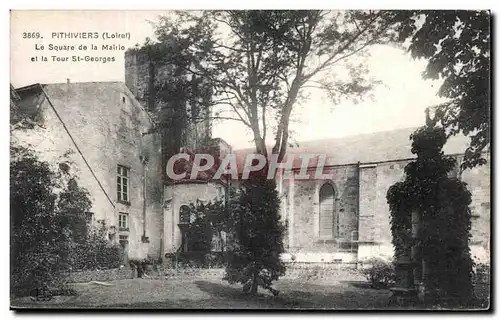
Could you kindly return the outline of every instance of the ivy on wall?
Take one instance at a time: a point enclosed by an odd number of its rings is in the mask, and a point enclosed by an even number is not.
[[[471,200],[471,195],[467,188],[466,184],[455,177],[450,177],[450,173],[456,166],[456,160],[449,156],[445,156],[442,149],[447,140],[445,130],[436,126],[431,122],[411,134],[412,144],[411,152],[417,156],[416,160],[409,163],[405,168],[405,180],[397,183],[390,187],[387,193],[387,198],[391,213],[391,228],[396,260],[408,253],[414,241],[421,249],[421,259],[425,261],[428,268],[426,272],[426,286],[443,297],[464,298],[469,299],[472,295],[472,289],[471,278],[473,265],[468,244],[471,225],[470,221],[471,215],[469,207]],[[419,213],[421,221],[419,234],[413,240],[411,232],[412,228],[411,215],[414,211]]]

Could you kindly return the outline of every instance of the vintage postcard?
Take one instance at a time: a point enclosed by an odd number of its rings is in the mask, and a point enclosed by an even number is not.
[[[111,11],[11,10],[10,15],[10,309],[214,309],[349,310],[490,310],[491,169],[490,11],[481,10],[259,10]]]

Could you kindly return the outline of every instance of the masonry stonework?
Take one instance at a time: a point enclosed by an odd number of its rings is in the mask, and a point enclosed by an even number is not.
[[[125,54],[125,81],[126,85],[141,104],[149,111],[153,113],[153,110],[158,110],[162,103],[161,99],[158,99],[157,88],[164,85],[163,81],[166,79],[179,78],[178,76],[173,76],[174,72],[171,65],[154,61],[150,57],[147,52],[139,50],[128,50]],[[205,146],[206,141],[211,135],[211,122],[208,117],[209,113],[204,109],[199,112],[206,112],[206,117],[194,120],[190,118],[182,129],[180,138],[182,147],[197,149]],[[190,107],[188,104],[185,107],[187,111]]]
[[[105,82],[107,83],[73,83],[44,85],[42,91],[40,85],[18,89],[18,93],[24,98],[19,105],[26,110],[35,109],[40,125],[36,130],[19,131],[13,134],[15,139],[31,144],[43,160],[49,161],[56,167],[62,162],[69,162],[70,172],[78,177],[78,182],[90,192],[93,203],[94,220],[105,220],[113,241],[118,241],[120,236],[126,236],[128,240],[128,258],[143,259],[147,257],[158,258],[160,254],[160,242],[148,240],[158,239],[162,230],[161,192],[162,184],[160,172],[160,154],[158,137],[153,136],[143,137],[143,133],[150,129],[151,123],[147,114],[123,83]],[[117,165],[127,166],[130,170],[129,185],[129,204],[120,203],[117,198]],[[126,213],[128,217],[128,230],[118,230],[118,217],[119,213]]]
[[[290,252],[296,256],[297,260],[312,261],[319,259],[323,262],[350,262],[354,259],[355,245],[353,237],[357,237],[357,203],[358,199],[357,194],[358,184],[356,167],[344,166],[343,167],[333,168],[330,173],[334,176],[332,180],[286,180],[283,185],[289,197],[287,212],[283,214],[288,220],[290,238],[288,242]],[[335,192],[334,216],[338,218],[339,233],[337,239],[320,239],[319,235],[320,221],[319,190],[324,183],[332,185]]]
[[[95,220],[105,220],[110,229],[111,240],[116,241],[127,236],[129,258],[142,259],[147,257],[156,259],[180,249],[182,238],[179,223],[181,206],[220,199],[225,186],[216,182],[200,181],[184,181],[180,183],[167,183],[163,180],[162,141],[158,135],[149,133],[153,124],[148,113],[135,97],[144,98],[147,87],[146,62],[135,56],[128,56],[127,83],[133,83],[132,92],[121,82],[37,85],[16,89],[16,107],[38,124],[33,129],[13,130],[12,141],[33,149],[57,171],[62,163],[71,169],[64,179],[76,177],[79,184],[90,192]],[[372,257],[391,258],[393,254],[390,225],[390,215],[386,197],[389,187],[404,178],[404,166],[413,159],[408,138],[414,128],[383,133],[338,139],[332,143],[325,141],[315,142],[307,153],[330,154],[324,172],[332,175],[330,180],[315,179],[303,180],[298,178],[299,170],[294,170],[290,178],[278,175],[277,185],[281,200],[281,217],[288,227],[285,242],[286,248],[296,262],[354,264]],[[465,181],[471,194],[472,234],[470,242],[472,255],[483,261],[489,261],[491,221],[490,167],[488,154],[488,164],[460,173],[458,168],[450,175]],[[334,190],[332,209],[336,229],[331,239],[320,238],[320,189],[327,182]],[[129,168],[129,202],[120,202],[117,195],[117,165]],[[445,147],[445,153],[454,155],[461,163],[466,144],[452,137]],[[118,217],[120,213],[128,214],[128,230],[118,230]],[[215,139],[221,155],[232,151],[224,141]],[[310,167],[309,174],[317,168]]]
[[[213,201],[220,197],[222,185],[215,183],[200,181],[197,182],[185,182],[165,185],[164,193],[163,216],[164,214],[163,234],[165,235],[163,248],[163,254],[176,252],[180,247],[182,242],[181,235],[181,231],[179,227],[180,219],[180,211],[182,206],[186,205],[195,204],[199,201],[206,203]]]
[[[324,170],[333,174],[333,179],[328,181],[287,179],[278,183],[281,187],[281,194],[287,198],[282,204],[282,214],[288,223],[288,252],[294,256],[296,262],[332,262],[353,263],[360,262],[374,257],[386,259],[391,259],[393,255],[392,236],[390,226],[390,212],[386,197],[388,189],[395,183],[404,179],[404,168],[412,159],[397,160],[372,163],[332,166]],[[489,164],[464,171],[459,178],[466,183],[472,196],[472,202],[470,206],[472,217],[471,237],[470,245],[472,255],[481,261],[489,261],[490,247],[490,168]],[[339,217],[341,232],[338,239],[330,241],[321,241],[318,236],[319,228],[319,189],[323,183],[331,183],[335,189],[335,207],[334,215]],[[463,160],[463,156],[452,155],[457,159],[458,164]],[[339,243],[347,242],[350,246],[339,247]]]

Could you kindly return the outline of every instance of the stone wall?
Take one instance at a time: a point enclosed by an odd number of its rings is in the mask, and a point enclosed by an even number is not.
[[[141,52],[134,50],[128,50],[125,54],[125,83],[137,100],[149,110],[156,109],[159,102],[154,91],[156,86],[164,84],[164,80],[173,77],[174,71],[170,65],[153,63],[154,67],[153,69],[150,68],[151,60],[145,52]],[[204,146],[203,144],[211,134],[211,122],[209,118],[204,121],[188,122],[182,132],[181,136],[183,140],[181,146],[196,149]],[[186,109],[190,108],[186,105]],[[199,110],[202,112],[205,110]]]
[[[359,271],[354,268],[346,268],[340,264],[320,263],[312,264],[286,263],[286,272],[284,276],[279,279],[286,279],[302,281],[319,281],[323,282],[328,281],[339,281],[343,280],[356,281],[365,281],[366,279]],[[205,269],[197,268],[161,268],[158,270],[147,274],[152,278],[165,279],[185,278],[188,277],[203,279],[216,279],[221,280],[225,274],[225,268],[219,268]]]
[[[178,226],[180,217],[179,215],[181,206],[185,205],[189,206],[191,203],[195,204],[199,201],[206,202],[212,201],[220,196],[221,189],[217,187],[217,184],[200,181],[201,182],[187,182],[168,185],[165,185],[164,192],[164,222],[163,226],[165,235],[164,242],[164,250],[163,254],[176,251],[180,246],[182,242],[181,236],[181,232]]]
[[[289,224],[287,241],[289,246],[288,252],[294,255],[297,262],[338,262],[340,258],[345,263],[360,261],[374,257],[389,259],[393,256],[392,236],[390,228],[390,212],[386,197],[388,189],[395,183],[404,179],[404,168],[410,160],[401,160],[369,164],[338,166],[331,168],[334,180],[330,181],[334,186],[336,193],[336,214],[340,214],[341,222],[345,237],[352,231],[358,230],[358,246],[350,252],[339,252],[334,244],[318,241],[319,211],[319,189],[325,181],[317,180],[282,180],[281,195],[287,198],[282,201],[282,214]],[[472,196],[472,202],[470,206],[472,213],[472,226],[471,253],[480,261],[489,261],[490,249],[490,168],[489,164],[463,172],[460,178],[467,184]],[[458,157],[459,163],[463,157]]]
[[[488,164],[477,167],[473,169],[464,171],[461,176],[461,180],[467,183],[468,189],[471,193],[472,202],[470,206],[472,218],[471,221],[471,231],[472,237],[470,240],[471,250],[471,254],[476,257],[478,261],[489,262],[490,258],[491,224],[491,195],[490,191],[491,187],[490,183],[491,179],[490,164],[490,160],[487,156]],[[462,157],[459,157],[459,162],[462,161]]]
[[[294,254],[298,261],[318,261],[333,262],[338,261],[351,262],[355,257],[356,248],[350,242],[358,228],[357,223],[358,198],[357,193],[358,187],[357,168],[353,166],[340,166],[331,169],[333,180],[283,180],[283,190],[288,194],[288,211],[284,214],[289,221],[289,252]],[[323,240],[319,238],[319,190],[324,183],[330,183],[335,189],[335,202],[334,217],[339,217],[339,239]],[[339,248],[339,240],[345,243],[344,248]]]
[[[57,112],[84,156],[92,171],[88,167],[44,95],[39,90],[23,96],[23,100],[30,102],[33,95],[41,97],[39,120],[41,126],[35,129],[13,133],[13,137],[24,144],[30,144],[44,160],[49,161],[57,169],[60,162],[68,162],[71,174],[77,176],[79,184],[89,190],[93,203],[94,220],[103,220],[116,231],[113,241],[118,241],[120,234],[128,236],[129,246],[128,253],[130,258],[160,257],[160,241],[142,242],[143,231],[151,239],[160,239],[162,230],[161,190],[162,186],[161,175],[159,141],[154,135],[143,137],[143,133],[152,126],[148,116],[123,83],[106,82],[104,83],[75,83],[46,85],[44,89]],[[130,167],[129,196],[130,204],[117,203],[117,164]],[[129,215],[129,230],[118,231],[118,216],[121,211]],[[146,231],[143,224],[144,196],[144,169],[141,158],[146,156],[148,160],[146,167]]]
[[[118,268],[114,269],[102,270],[84,271],[74,272],[63,274],[63,275],[68,282],[75,283],[81,283],[93,281],[109,281],[127,279],[131,279],[135,277],[135,271],[130,268]]]

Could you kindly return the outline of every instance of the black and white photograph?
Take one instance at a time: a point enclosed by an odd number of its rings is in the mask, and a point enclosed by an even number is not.
[[[198,310],[461,311],[491,311],[492,153],[491,11],[482,7],[475,10],[391,10],[387,9],[269,10],[10,10],[10,199],[10,309],[17,312],[29,310]]]

